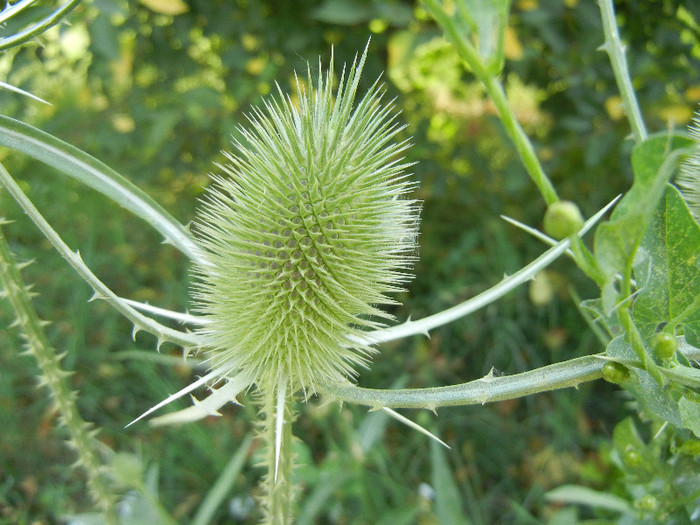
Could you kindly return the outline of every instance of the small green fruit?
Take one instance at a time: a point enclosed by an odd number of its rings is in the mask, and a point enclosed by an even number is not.
[[[558,240],[563,239],[577,233],[583,225],[584,221],[583,217],[577,205],[570,201],[559,201],[551,204],[546,211],[544,218],[544,230],[546,234]]]
[[[616,384],[620,384],[629,378],[629,370],[623,365],[619,363],[611,361],[605,363],[602,371],[603,377],[606,381]]]
[[[679,346],[678,340],[674,335],[667,332],[659,332],[654,337],[652,342],[653,346],[654,354],[658,359],[665,360],[671,359],[674,355]]]

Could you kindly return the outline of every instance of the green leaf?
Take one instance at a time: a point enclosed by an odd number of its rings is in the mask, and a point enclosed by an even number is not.
[[[684,426],[692,431],[695,435],[695,436],[700,438],[700,404],[696,401],[684,397],[680,399],[678,404],[681,418]]]
[[[50,166],[98,191],[144,220],[163,235],[167,240],[193,260],[198,260],[197,250],[188,231],[163,208],[144,192],[128,180],[103,163],[79,149],[49,134],[22,122],[0,115],[0,145],[11,148],[26,154]]]
[[[641,290],[636,300],[632,311],[634,320],[642,336],[647,339],[654,335],[659,324],[663,322],[675,325],[682,324],[696,333],[700,330],[700,227],[694,220],[685,202],[676,188],[668,185],[665,203],[654,215],[652,222],[643,239],[639,256],[634,268],[638,286]]]
[[[466,0],[458,3],[458,13],[457,20],[463,31],[473,34],[478,50],[483,62],[492,74],[497,74],[502,70],[504,62],[505,33],[510,4],[510,0],[493,0],[489,1],[477,0]]]
[[[468,524],[469,522],[462,512],[462,499],[449,467],[446,455],[442,447],[431,440],[430,446],[431,450],[432,480],[433,489],[435,489],[436,503],[436,512],[439,523],[457,525]]]
[[[672,394],[672,389],[662,387],[645,369],[630,367],[631,376],[625,383],[625,388],[633,393],[643,408],[650,413],[677,426],[683,426],[678,409],[678,405]],[[606,350],[607,355],[624,364],[636,363],[641,366],[639,359],[631,345],[626,341],[624,336],[619,336],[611,341]]]
[[[594,243],[595,253],[603,271],[610,280],[617,274],[623,272],[635,255],[652,216],[663,196],[666,185],[675,171],[682,156],[689,154],[694,143],[691,139],[681,135],[664,135],[654,136],[636,145],[633,150],[631,159],[634,176],[634,182],[630,190],[615,208],[610,221],[599,226],[596,232]]]

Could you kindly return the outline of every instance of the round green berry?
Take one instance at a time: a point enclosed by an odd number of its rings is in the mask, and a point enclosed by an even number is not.
[[[659,359],[666,360],[670,359],[674,356],[679,345],[678,340],[674,335],[667,332],[659,332],[654,337],[652,342],[655,356]]]
[[[556,239],[563,239],[577,233],[582,227],[584,222],[583,217],[577,205],[570,201],[559,201],[551,204],[547,209],[544,218],[544,230],[546,234]]]
[[[603,378],[607,381],[616,384],[620,384],[626,380],[629,376],[629,372],[627,368],[623,365],[619,363],[611,361],[605,363],[602,370]]]

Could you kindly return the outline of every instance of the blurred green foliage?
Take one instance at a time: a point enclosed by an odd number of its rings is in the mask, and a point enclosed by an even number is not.
[[[0,90],[3,113],[31,123],[99,158],[146,190],[184,223],[192,219],[198,196],[251,105],[278,87],[285,93],[296,80],[294,71],[316,70],[319,61],[349,62],[373,36],[363,82],[367,88],[380,74],[414,144],[410,154],[424,204],[417,277],[395,315],[421,317],[474,295],[539,254],[544,248],[500,220],[500,213],[539,227],[545,208],[498,123],[494,109],[419,5],[399,0],[252,1],[248,0],[96,0],[75,9],[68,24],[57,26],[34,42],[0,55],[0,78],[53,103],[49,107]],[[543,498],[546,491],[567,482],[585,483],[599,490],[624,490],[607,476],[614,468],[603,451],[626,400],[604,382],[582,388],[484,407],[443,409],[438,419],[420,412],[416,419],[454,445],[449,455],[431,449],[424,437],[387,422],[384,415],[346,406],[342,411],[314,400],[297,423],[301,523],[438,523],[441,517],[475,523],[540,523],[556,519],[557,506]],[[102,427],[101,440],[117,449],[137,452],[147,464],[159,465],[160,497],[177,519],[186,520],[251,427],[253,408],[227,408],[223,417],[178,429],[122,428],[128,422],[190,379],[192,370],[119,357],[122,350],[153,350],[150,338],[129,339],[130,327],[103,304],[86,302],[91,295],[4,194],[0,195],[2,214],[16,222],[8,228],[19,258],[38,260],[23,273],[40,294],[35,303],[57,348],[68,352],[63,365],[73,371],[82,415]],[[571,0],[515,1],[507,34],[504,79],[514,108],[562,197],[576,201],[588,216],[630,186],[628,131],[606,55],[596,50],[603,40],[596,3]],[[572,290],[585,299],[594,289],[562,260],[531,286],[476,314],[423,338],[385,345],[372,368],[361,375],[360,385],[390,387],[401,369],[409,386],[449,384],[482,376],[493,366],[508,374],[601,349],[569,298]],[[178,310],[187,308],[188,269],[186,260],[136,219],[45,167],[2,149],[0,157],[65,239],[119,295]],[[72,459],[53,431],[55,417],[34,381],[33,361],[19,355],[19,338],[8,326],[12,316],[3,303],[0,312],[0,523],[53,523],[60,516],[90,506],[71,468]],[[618,17],[641,106],[651,131],[687,123],[700,96],[700,10],[695,2],[630,0],[617,3]],[[249,523],[256,515],[245,504],[261,473],[250,467],[237,483],[230,508],[220,509],[219,520]],[[436,482],[447,469],[452,473],[445,487]]]

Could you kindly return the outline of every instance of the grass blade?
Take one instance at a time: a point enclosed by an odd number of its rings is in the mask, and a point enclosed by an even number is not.
[[[248,435],[224,469],[215,483],[208,492],[192,521],[192,525],[205,525],[211,523],[216,511],[229,493],[237,478],[245,465],[247,456],[252,444],[252,437]]]

